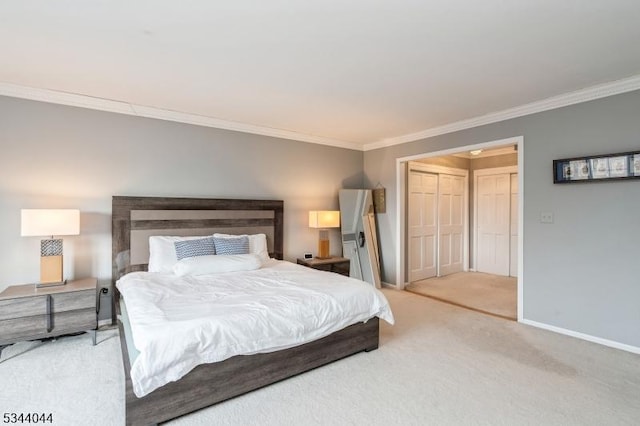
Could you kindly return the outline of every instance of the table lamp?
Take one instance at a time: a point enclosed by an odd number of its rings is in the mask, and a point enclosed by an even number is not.
[[[328,228],[336,228],[340,227],[340,211],[309,211],[309,228],[316,228],[320,229],[319,234],[318,254],[316,257],[319,259],[325,259],[330,258],[330,248]]]
[[[54,236],[79,235],[79,210],[75,209],[21,209],[21,236],[51,236],[50,239],[41,240],[40,282],[35,287],[53,286],[66,284],[63,278],[63,239],[54,239]]]

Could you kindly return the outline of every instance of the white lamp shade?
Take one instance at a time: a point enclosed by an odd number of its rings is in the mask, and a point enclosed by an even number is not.
[[[76,209],[21,209],[21,236],[54,236],[75,235],[79,235],[80,219],[80,212]]]
[[[318,228],[322,229],[327,228],[338,228],[340,225],[340,211],[309,211],[309,228]]]

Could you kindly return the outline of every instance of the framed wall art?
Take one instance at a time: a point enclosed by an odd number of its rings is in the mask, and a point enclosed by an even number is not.
[[[608,180],[631,179],[636,179],[640,178],[640,151],[631,152],[581,157],[553,160],[554,183],[565,183],[588,182]]]

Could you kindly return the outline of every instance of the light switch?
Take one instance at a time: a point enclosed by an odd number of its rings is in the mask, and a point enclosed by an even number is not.
[[[553,223],[553,213],[551,212],[541,212],[540,218],[540,222],[549,224]]]

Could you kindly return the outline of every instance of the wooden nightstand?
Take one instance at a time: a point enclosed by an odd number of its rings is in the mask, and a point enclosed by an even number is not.
[[[97,298],[97,278],[88,278],[69,282],[65,285],[61,286],[36,288],[34,284],[9,286],[0,295],[0,357],[4,347],[19,341],[47,338],[75,332],[86,331],[92,335],[93,344],[96,345],[97,314],[96,310]]]
[[[315,258],[311,259],[307,259],[297,258],[297,264],[303,265],[309,267],[320,270],[328,271],[338,273],[342,275],[349,276],[350,268],[350,259],[345,258],[341,257],[333,257],[326,259],[321,259]]]

